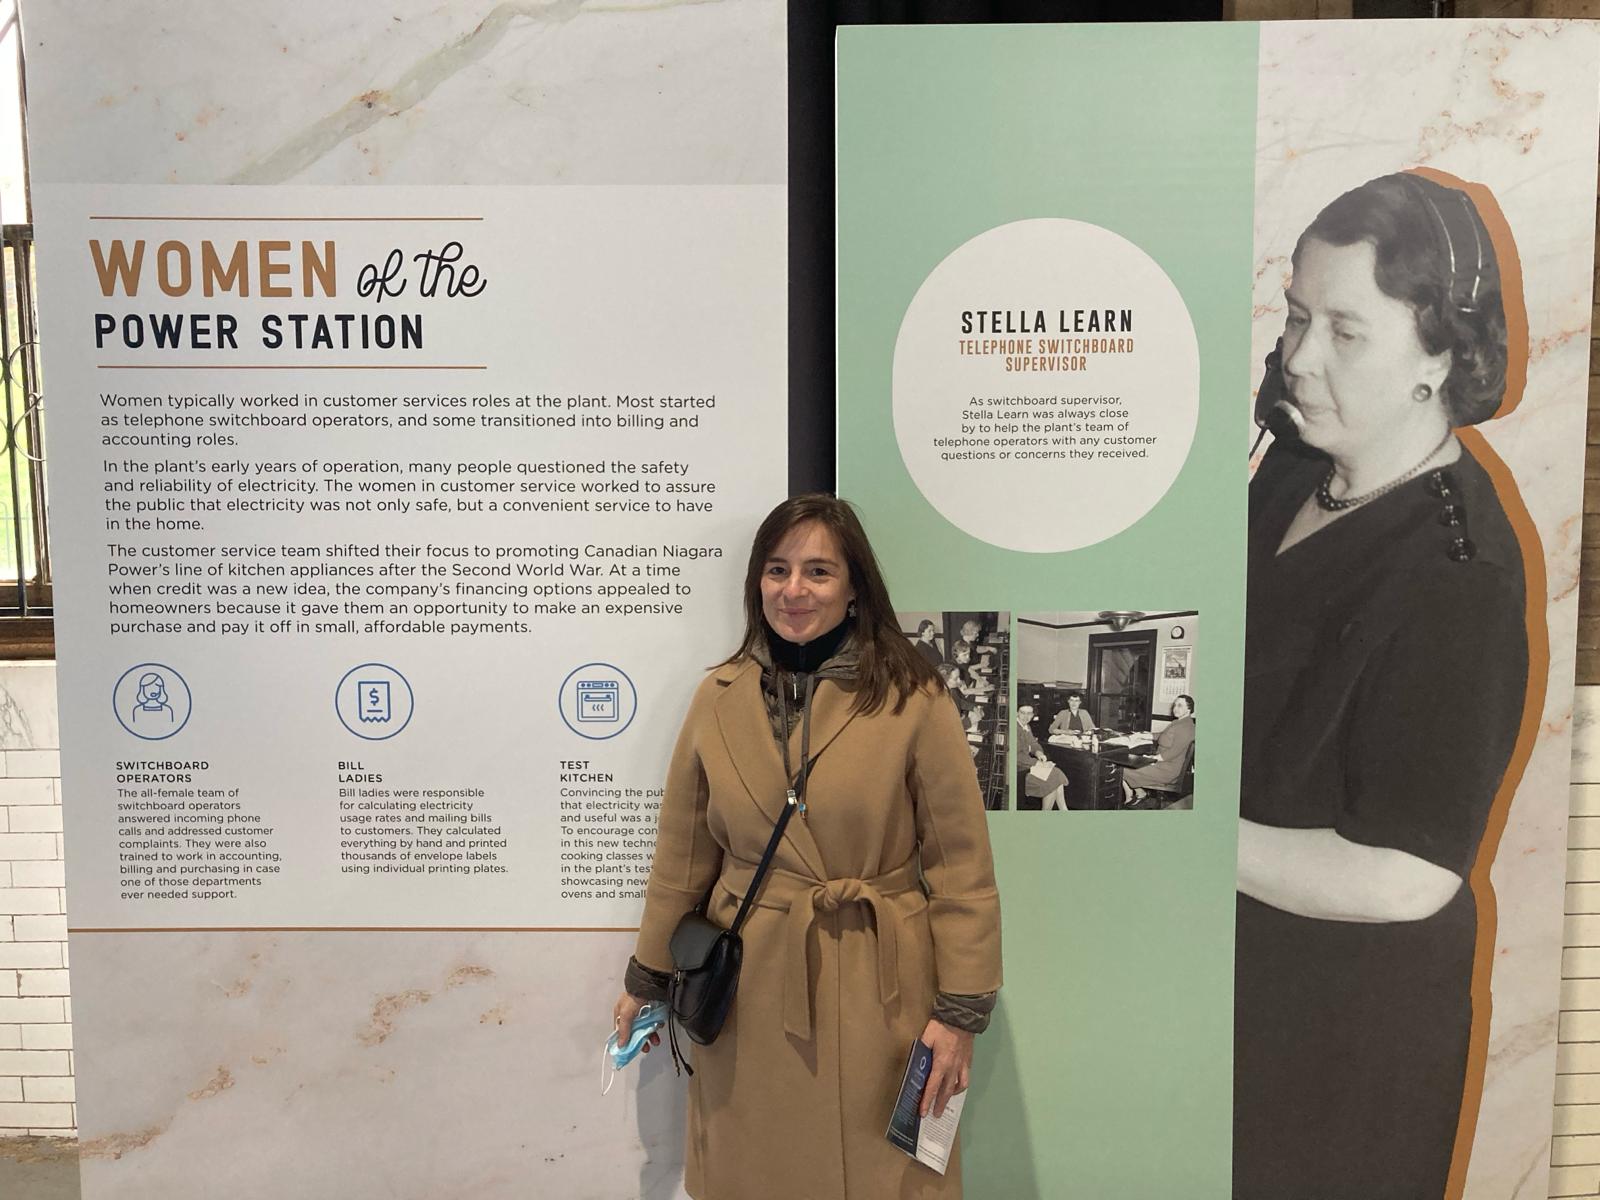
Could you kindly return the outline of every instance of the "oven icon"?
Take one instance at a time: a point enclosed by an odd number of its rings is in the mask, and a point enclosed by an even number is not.
[[[620,684],[614,680],[580,680],[576,685],[577,719],[581,722],[617,722],[620,718]]]
[[[572,734],[591,741],[605,741],[622,735],[633,723],[638,711],[639,698],[634,683],[623,669],[611,663],[596,660],[582,663],[567,671],[556,694],[556,706],[561,721]]]

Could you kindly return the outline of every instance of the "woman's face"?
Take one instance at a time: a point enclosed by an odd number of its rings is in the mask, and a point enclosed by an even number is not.
[[[919,629],[919,640],[925,643],[933,643],[935,632],[935,626],[925,623]]]
[[[959,644],[953,648],[953,661],[958,664],[964,665],[970,663],[971,657],[970,649],[965,644]]]
[[[1365,241],[1338,247],[1312,238],[1302,245],[1286,297],[1288,308],[1282,350],[1284,381],[1292,403],[1302,419],[1301,436],[1306,443],[1337,457],[1385,446],[1410,420],[1435,420],[1442,407],[1440,391],[1450,367],[1450,354],[1429,355],[1419,341],[1414,311],[1407,303],[1382,293],[1375,279],[1375,248]],[[1413,396],[1419,383],[1431,388],[1431,399],[1420,403]]]
[[[791,642],[806,644],[841,624],[855,595],[848,582],[846,561],[832,533],[818,521],[804,521],[791,528],[774,547],[765,564],[761,586],[763,614],[768,624],[779,636]]]
[[[961,628],[961,635],[963,641],[970,642],[975,642],[979,636],[980,628],[977,622],[972,620],[965,621]]]
[[[1067,697],[1067,703],[1070,711],[1077,712],[1081,707],[1081,697],[1074,695]]]
[[[1172,707],[1173,716],[1179,720],[1190,715],[1191,710],[1189,704],[1182,698],[1180,697],[1174,700]]]

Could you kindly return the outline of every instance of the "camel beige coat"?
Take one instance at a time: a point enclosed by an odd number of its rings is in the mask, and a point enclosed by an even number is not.
[[[943,686],[913,694],[900,713],[853,714],[850,686],[822,679],[813,699],[808,817],[790,820],[757,908],[746,918],[742,978],[731,1017],[713,1046],[693,1048],[687,1128],[686,1188],[698,1200],[947,1200],[961,1197],[959,1156],[943,1177],[892,1148],[884,1136],[910,1048],[930,1019],[935,993],[977,994],[997,990],[1001,982],[1000,919],[984,810],[958,712]],[[746,661],[716,669],[695,693],[671,762],[636,957],[649,968],[670,970],[668,942],[676,923],[718,879],[708,915],[729,926],[785,799],[786,784],[781,755],[762,700],[759,665]],[[798,769],[801,733],[797,722],[789,756]]]

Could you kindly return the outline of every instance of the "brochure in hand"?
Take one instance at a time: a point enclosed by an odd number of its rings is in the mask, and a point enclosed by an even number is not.
[[[933,1053],[930,1047],[919,1041],[913,1045],[886,1136],[893,1145],[941,1174],[945,1173],[955,1141],[959,1120],[966,1096],[963,1092],[952,1097],[939,1117],[919,1115],[920,1103],[931,1069]]]

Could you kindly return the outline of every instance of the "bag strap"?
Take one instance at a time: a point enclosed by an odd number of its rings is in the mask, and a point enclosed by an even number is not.
[[[801,815],[805,814],[804,792],[810,769],[814,765],[809,751],[809,730],[811,707],[814,692],[815,676],[810,674],[806,678],[806,689],[802,709],[802,727],[801,768],[797,776],[792,767],[789,754],[787,698],[780,683],[777,690],[780,709],[780,715],[785,733],[782,742],[785,776],[793,782],[790,793],[798,793],[798,808]]]
[[[678,1019],[669,994],[666,1023],[669,1043],[669,1049],[676,1075],[685,1072],[692,1078],[695,1072],[687,1056],[682,1053],[677,1036]]]
[[[730,928],[732,932],[738,933],[754,902],[789,821],[797,809],[803,811],[805,790],[810,768],[809,735],[812,697],[814,688],[814,676],[807,675],[802,713],[802,728],[801,765],[799,775],[787,791],[785,805],[775,824],[758,866]],[[780,685],[778,689],[781,715],[784,727],[788,728],[787,700]],[[783,745],[786,777],[789,772],[788,742],[786,738]]]
[[[768,870],[787,825],[796,810],[804,810],[804,794],[811,764],[809,748],[810,711],[815,678],[808,675],[802,714],[802,762],[798,777],[794,777],[786,795],[785,806],[776,821],[757,868],[729,931],[736,936],[745,920]],[[677,1018],[669,995],[667,1029],[671,1055],[675,1071],[681,1070],[693,1077],[694,1071],[686,1056],[682,1054],[677,1037]],[[781,714],[785,731],[788,727],[787,699],[780,684],[778,689]],[[791,778],[787,737],[783,749],[786,780]],[[716,885],[715,880],[701,903],[701,912],[705,911]]]

